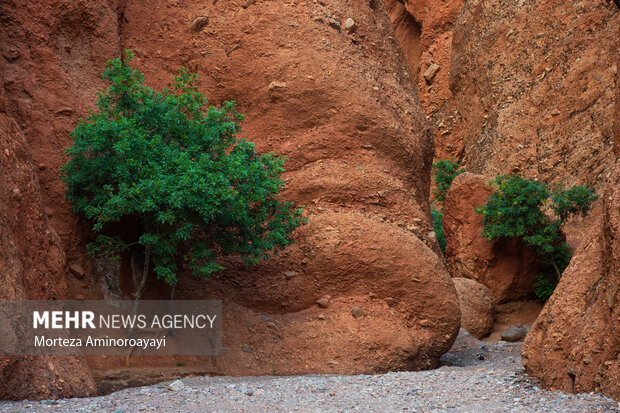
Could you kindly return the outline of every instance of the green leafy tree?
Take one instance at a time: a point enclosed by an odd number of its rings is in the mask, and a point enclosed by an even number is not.
[[[442,252],[445,256],[446,240],[443,229],[443,205],[448,191],[455,177],[466,171],[459,163],[452,160],[439,160],[432,165],[435,172],[434,181],[437,187],[434,191],[435,201],[431,208],[431,216],[435,233]]]
[[[433,207],[431,209],[431,216],[433,223],[434,230],[442,253],[445,255],[445,251],[447,243],[444,233],[443,226],[443,220],[444,214],[439,210]]]
[[[553,193],[544,182],[528,180],[515,175],[498,176],[493,184],[497,190],[489,197],[485,205],[476,209],[483,215],[483,235],[492,242],[501,238],[519,238],[527,245],[535,247],[544,270],[537,278],[535,285],[535,293],[541,298],[549,298],[571,258],[571,250],[564,241],[560,228],[572,214],[580,213],[585,216],[589,210],[591,204],[597,197],[591,189],[583,186],[576,186],[564,191],[562,184]],[[556,218],[545,215],[545,208],[550,198]]]
[[[556,190],[552,193],[553,208],[555,213],[563,222],[567,220],[570,215],[575,214],[581,214],[582,216],[586,216],[592,204],[597,198],[593,191],[586,186],[574,186],[564,191],[563,184],[560,184]]]
[[[448,191],[455,177],[465,172],[465,169],[459,163],[452,160],[441,160],[433,163],[433,168],[435,171],[435,176],[434,181],[436,185],[436,188],[434,192],[435,199],[440,202],[444,202]]]
[[[80,122],[71,135],[75,144],[66,150],[71,159],[62,169],[62,178],[67,187],[66,196],[75,211],[88,219],[98,236],[89,246],[90,252],[118,258],[119,253],[133,246],[140,246],[144,252],[144,263],[139,295],[150,269],[161,279],[172,285],[176,284],[178,271],[185,265],[194,275],[205,277],[223,268],[217,259],[222,255],[238,254],[250,265],[268,257],[271,250],[278,251],[292,242],[291,233],[305,221],[301,210],[290,203],[280,201],[278,195],[284,184],[280,178],[285,160],[273,153],[257,154],[252,143],[238,137],[243,116],[236,112],[234,102],[226,102],[221,108],[211,107],[196,86],[197,76],[182,68],[169,89],[157,91],[144,85],[142,73],[129,66],[133,54],[127,50],[124,59],[109,60],[102,75],[111,85],[99,93],[96,111]],[[139,223],[138,239],[127,240],[110,232],[113,224],[128,220]]]

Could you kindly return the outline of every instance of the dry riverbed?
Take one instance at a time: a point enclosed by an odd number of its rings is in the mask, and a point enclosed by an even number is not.
[[[51,401],[35,401],[5,402],[0,405],[0,412],[107,412],[114,413],[147,412],[347,412],[355,411],[380,412],[620,412],[620,403],[598,394],[568,394],[540,389],[535,381],[525,375],[520,365],[520,344],[500,342],[496,344],[480,342],[467,335],[461,334],[451,351],[442,358],[442,367],[434,370],[417,372],[399,372],[377,375],[330,375],[274,377],[198,377],[182,379],[182,389],[170,390],[168,382],[150,386],[126,389],[100,397]]]

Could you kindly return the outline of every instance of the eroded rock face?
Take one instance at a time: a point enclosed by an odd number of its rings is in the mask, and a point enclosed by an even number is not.
[[[4,300],[25,299],[59,299],[65,296],[64,270],[65,258],[59,237],[50,225],[42,207],[39,184],[36,178],[31,157],[23,135],[17,123],[4,112],[0,111],[0,202],[0,282],[2,286],[0,298]],[[16,357],[0,356],[0,399],[47,398],[70,397],[94,394],[95,386],[85,362],[77,357]],[[3,326],[3,338],[11,333],[10,327]]]
[[[493,189],[489,184],[489,179],[481,175],[465,173],[455,178],[447,194],[444,206],[444,231],[447,242],[445,254],[449,269],[453,277],[461,277],[476,280],[489,288],[499,303],[521,299],[532,294],[535,276],[538,272],[536,250],[522,244],[519,240],[501,240],[491,243],[482,235],[482,215],[474,211],[476,208],[485,204]]]
[[[416,1],[400,0],[384,0],[395,29],[397,37],[403,48],[412,74],[415,80],[421,104],[434,129],[435,155],[436,159],[461,159],[464,155],[464,149],[460,126],[460,122],[450,87],[450,64],[452,53],[453,28],[460,11],[464,4],[465,0],[420,0]]]
[[[607,185],[603,200],[604,213],[602,219],[585,240],[565,271],[556,289],[538,317],[525,341],[522,354],[527,373],[539,378],[546,387],[576,392],[600,391],[613,398],[620,400],[620,163],[616,163],[615,170]]]
[[[425,6],[424,0],[415,4],[408,2],[403,2],[396,0],[386,0],[384,2],[389,15],[394,27],[397,38],[402,47],[406,59],[411,72],[415,79],[419,71],[420,59],[422,51],[421,39],[422,35],[422,22],[424,18]]]
[[[616,162],[601,199],[601,212],[562,276],[561,280],[526,337],[522,352],[523,362],[528,373],[540,379],[545,387],[577,392],[599,391],[616,399],[620,399],[620,204],[620,161],[618,161],[620,136],[618,113],[620,106],[620,86],[616,83],[615,118],[608,124],[613,124]]]
[[[617,3],[604,0],[585,0],[577,4],[558,0],[514,2],[462,1],[427,0],[423,1],[385,0],[399,40],[405,50],[424,110],[434,128],[436,160],[454,158],[464,163],[467,171],[492,177],[500,174],[513,173],[551,183],[564,182],[567,186],[589,184],[600,194],[614,162],[612,135],[615,99],[614,82],[618,69],[616,60],[619,18]],[[596,202],[589,217],[569,220],[564,229],[570,246],[576,248],[589,228],[601,213],[600,202]]]
[[[458,322],[450,311],[459,311],[454,287],[438,257],[411,232],[358,213],[330,211],[310,216],[310,223],[299,230],[298,243],[281,255],[256,268],[239,268],[219,275],[214,281],[202,282],[186,280],[179,287],[180,296],[196,298],[207,295],[226,298],[225,307],[233,308],[226,316],[239,321],[223,321],[239,327],[224,331],[225,346],[232,349],[222,354],[214,367],[230,374],[264,374],[275,365],[277,373],[290,374],[328,372],[366,373],[410,369],[425,369],[436,365],[438,356],[454,341],[454,329],[458,330]],[[282,268],[297,268],[298,276],[288,280],[283,276]],[[241,343],[246,342],[253,351],[244,353]],[[440,296],[434,291],[443,291],[447,296]],[[321,300],[327,295],[331,298],[326,302]]]
[[[26,138],[33,185],[41,183],[38,211],[60,238],[54,238],[62,258],[48,266],[60,278],[51,280],[52,287],[97,299],[101,294],[93,290],[93,265],[84,252],[85,233],[63,199],[63,188],[57,172],[66,161],[62,151],[70,144],[69,132],[92,105],[96,89],[104,85],[98,76],[106,59],[118,56],[121,48],[132,48],[150,86],[164,87],[180,65],[200,74],[200,87],[215,105],[234,98],[247,118],[243,135],[256,143],[258,152],[273,151],[288,157],[284,198],[305,205],[311,223],[297,231],[299,242],[275,259],[249,270],[231,260],[228,271],[205,282],[182,277],[176,298],[223,298],[225,318],[224,346],[230,348],[219,357],[192,360],[219,374],[254,374],[322,372],[358,373],[435,367],[439,356],[450,348],[461,322],[455,289],[440,258],[429,218],[429,173],[433,149],[432,134],[418,102],[413,82],[381,2],[354,3],[334,0],[317,3],[248,2],[243,6],[229,2],[205,2],[194,0],[178,5],[163,1],[151,2],[146,13],[144,3],[59,1],[52,6],[15,1],[2,6],[11,23],[2,29],[8,40],[2,47],[6,91],[2,103]],[[42,394],[24,386],[24,397],[51,397],[89,394],[88,381],[78,360],[65,363],[73,375],[65,379],[67,391]],[[119,359],[90,357],[89,364],[98,367],[116,367]],[[30,378],[50,373],[42,359],[33,360]],[[171,358],[136,360],[132,364],[175,363]],[[355,30],[342,30],[348,18],[355,22]],[[329,295],[325,309],[315,302]],[[15,255],[29,251],[17,245]],[[15,383],[20,377],[7,378],[6,383]],[[81,379],[86,387],[71,386]],[[63,287],[62,278],[72,281]],[[162,289],[149,292],[155,297]]]
[[[105,60],[118,49],[116,26],[116,1],[88,2],[59,1],[52,4],[16,0],[1,3],[0,10],[4,20],[0,30],[1,75],[0,94],[0,278],[2,285],[1,299],[63,299],[69,294],[67,260],[79,258],[85,251],[77,221],[63,200],[63,190],[58,168],[65,162],[64,149],[71,142],[68,133],[85,110],[91,107],[93,93],[100,84],[98,74]],[[85,361],[74,357],[1,357],[0,362],[0,398],[5,399],[74,397],[95,394],[95,385]]]
[[[428,215],[429,172],[433,149],[431,133],[416,97],[415,88],[382,3],[333,1],[297,3],[256,2],[245,8],[226,2],[185,2],[183,7],[170,7],[167,2],[154,2],[146,14],[138,3],[129,3],[124,13],[129,22],[123,29],[123,43],[137,52],[136,62],[149,83],[161,88],[180,64],[200,73],[200,87],[214,104],[233,98],[246,118],[243,134],[256,143],[260,152],[273,150],[288,157],[287,187],[281,197],[305,205],[310,223],[297,231],[298,242],[276,258],[250,270],[231,263],[229,271],[205,282],[184,278],[177,290],[177,297],[219,296],[238,313],[227,315],[238,329],[225,329],[224,346],[232,348],[219,357],[214,369],[225,374],[265,374],[275,370],[286,374],[320,372],[358,373],[436,367],[439,355],[449,349],[459,329],[458,300],[448,273],[435,253],[437,246]],[[209,15],[209,25],[196,35],[186,31],[196,15]],[[337,29],[350,17],[358,28],[350,33]],[[278,330],[263,322],[253,322],[259,314],[267,314]],[[243,351],[241,343],[251,340],[250,351]],[[327,295],[332,298],[319,307],[316,302]],[[361,316],[351,314],[354,307],[362,308]]]
[[[461,312],[461,327],[468,331],[471,335],[479,339],[486,337],[492,331],[494,323],[494,317],[495,299],[489,289],[480,283],[470,279],[462,278],[453,278],[453,280],[459,300]]]
[[[83,267],[88,277],[79,281],[72,277],[66,277],[68,293],[72,295],[83,294],[93,296],[95,290],[86,284],[92,284],[91,276],[93,268],[86,251],[86,233],[64,198],[64,186],[59,178],[61,166],[67,161],[64,151],[72,142],[69,135],[79,119],[87,114],[87,110],[94,108],[94,98],[98,89],[105,85],[100,75],[106,61],[119,53],[117,2],[113,0],[76,2],[69,0],[63,0],[53,3],[12,0],[1,5],[7,23],[1,27],[3,39],[0,49],[4,59],[1,64],[4,78],[4,109],[17,124],[23,133],[32,162],[35,178],[40,184],[41,202],[47,218],[58,235],[68,263]]]
[[[440,2],[425,1],[423,14],[419,2],[386,0],[403,48],[417,58],[412,66],[422,104],[435,129],[436,155],[439,159],[464,156],[467,171],[491,177],[508,172],[552,183],[563,181],[566,185],[591,184],[601,196],[612,173],[620,145],[619,89],[614,87],[618,69],[617,48],[619,20],[618,3],[605,0],[494,2],[480,0]],[[588,217],[569,221],[564,229],[571,249],[586,244],[576,256],[532,333],[525,354],[530,359],[527,370],[542,378],[545,385],[578,391],[601,389],[617,397],[618,369],[618,343],[609,337],[619,337],[616,318],[601,309],[603,301],[614,302],[617,269],[609,242],[617,238],[610,224],[584,238],[587,233],[610,215],[611,198],[598,201]],[[444,224],[448,244],[446,253],[451,272],[457,276],[476,279],[489,286],[500,301],[521,297],[531,291],[535,255],[518,245],[504,245],[496,250],[480,236],[480,218],[472,210],[483,202],[491,189],[463,174],[455,180],[456,187],[446,202]],[[432,14],[441,22],[433,34]],[[472,187],[458,187],[458,181],[468,179]],[[417,23],[417,30],[410,30],[410,19]],[[448,77],[449,88],[445,88],[444,76]],[[592,350],[597,356],[584,355]]]
[[[491,176],[506,173],[516,173],[551,183],[563,181],[568,185],[589,183],[601,192],[612,170],[614,161],[612,131],[615,95],[614,82],[617,71],[616,55],[620,14],[615,3],[604,0],[587,0],[576,3],[557,0],[544,1],[496,2],[473,0],[466,3],[455,25],[450,86],[461,121],[467,171]]]

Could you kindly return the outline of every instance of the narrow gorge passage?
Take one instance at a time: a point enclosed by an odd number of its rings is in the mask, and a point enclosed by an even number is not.
[[[1,314],[0,411],[442,411],[620,412],[620,272],[618,46],[620,11],[612,0],[492,2],[477,0],[232,0],[74,1],[38,2],[10,0],[0,4],[0,265],[1,301],[33,300],[58,301],[215,300],[221,303],[221,351],[214,356],[198,352],[69,355],[12,353],[11,317]],[[495,179],[505,173],[546,192],[530,211],[551,241],[526,234],[489,240],[481,207],[495,194],[505,195]],[[192,107],[191,87],[165,91],[183,66],[196,75],[195,88],[218,110]],[[70,177],[65,167],[79,151],[66,151],[80,139],[92,139]],[[97,109],[98,92],[129,73],[137,76],[109,94]],[[91,110],[109,115],[100,125],[74,132]],[[566,254],[549,263],[532,242]],[[286,158],[282,172],[276,162],[259,155],[270,152]],[[105,191],[79,196],[90,180]],[[249,252],[270,257],[247,267]],[[133,331],[127,334],[171,334],[168,329]],[[88,161],[114,159],[82,173]],[[132,60],[117,60],[126,48],[132,52]],[[225,150],[208,143],[229,142]],[[243,152],[231,149],[242,141]],[[557,274],[544,273],[553,264]]]

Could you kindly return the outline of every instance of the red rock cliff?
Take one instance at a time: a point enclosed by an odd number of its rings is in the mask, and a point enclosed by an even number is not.
[[[104,85],[98,75],[107,59],[118,56],[122,47],[135,49],[137,64],[151,85],[162,88],[181,64],[200,74],[200,87],[215,105],[233,98],[247,117],[243,135],[255,142],[259,151],[273,150],[289,157],[285,198],[304,205],[311,222],[297,232],[298,243],[276,259],[250,270],[235,266],[206,283],[182,277],[177,297],[223,297],[226,317],[224,339],[227,350],[221,357],[193,361],[207,364],[214,372],[228,374],[338,372],[355,373],[436,367],[439,356],[451,346],[460,325],[456,292],[442,261],[436,256],[437,245],[429,218],[429,178],[433,149],[431,132],[417,100],[415,88],[382,3],[333,0],[318,3],[157,1],[148,4],[105,1],[38,3],[14,0],[0,6],[8,24],[2,26],[3,44],[2,139],[7,175],[0,192],[0,219],[13,224],[1,227],[5,266],[1,274],[16,290],[6,298],[59,298],[71,296],[101,297],[99,273],[85,251],[86,229],[65,203],[58,170],[66,161],[63,151],[71,143],[69,132],[92,105],[96,90]],[[31,387],[15,384],[25,378],[13,364],[3,370],[4,397],[60,397],[89,394],[94,386],[82,361],[75,359],[39,359],[29,360],[28,377],[60,377]],[[80,266],[86,274],[78,280],[67,271],[68,264]],[[95,367],[109,367],[119,360],[89,359]],[[346,18],[354,19],[354,28],[344,25]],[[132,288],[116,291],[128,295]]]
[[[474,0],[466,3],[455,25],[450,85],[461,120],[467,170],[489,176],[505,173],[517,173],[549,182],[565,181],[568,185],[589,183],[601,191],[614,166],[612,129],[615,96],[614,81],[618,69],[616,62],[618,28],[620,15],[615,4],[606,0],[589,0],[576,3],[556,0],[513,2],[504,3]]]
[[[620,208],[620,164],[618,164],[608,182],[603,201],[604,212],[601,220],[587,237],[564,273],[558,286],[538,317],[526,339],[523,350],[523,361],[528,373],[539,378],[545,386],[566,391],[579,392],[600,391],[616,399],[620,398]]]
[[[0,10],[2,17],[0,52],[3,58],[0,67],[2,78],[0,89],[0,161],[2,165],[0,184],[0,278],[3,285],[2,299],[60,299],[68,296],[66,260],[78,259],[84,250],[77,221],[63,200],[63,191],[58,169],[65,162],[64,149],[71,142],[68,134],[77,120],[91,105],[93,93],[101,85],[96,74],[105,60],[118,52],[115,2],[61,1],[50,4],[15,0],[1,3]],[[93,394],[96,388],[84,360],[70,357],[7,357],[0,360],[1,398],[44,398],[67,397]]]
[[[620,399],[620,160],[616,159],[615,167],[607,183],[602,198],[602,213],[566,269],[558,286],[540,314],[527,337],[523,349],[523,361],[528,373],[539,378],[546,387],[576,392],[598,391],[616,399]],[[614,136],[616,144],[620,139],[617,115],[620,101],[615,100],[615,125]],[[615,156],[620,155],[620,149],[616,145]],[[616,97],[620,89],[620,85],[616,82]],[[616,50],[616,59],[620,58]]]

